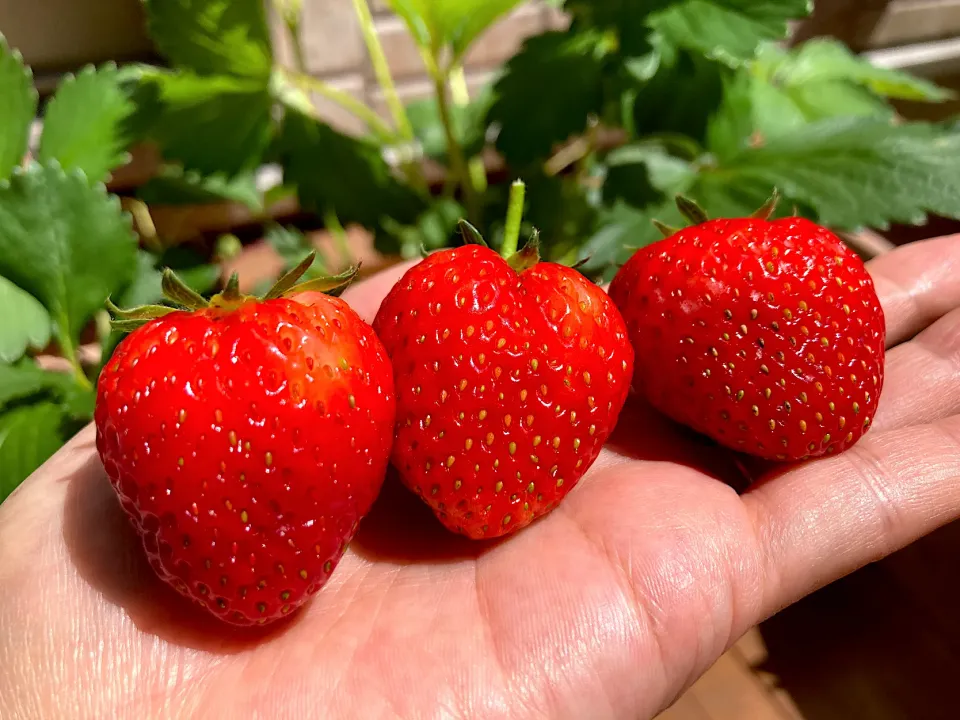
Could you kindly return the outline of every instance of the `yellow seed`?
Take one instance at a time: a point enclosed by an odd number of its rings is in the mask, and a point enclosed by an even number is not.
[[[533,446],[537,446],[541,443],[542,439],[540,435],[536,435],[533,439]]]
[[[561,441],[559,436],[555,436],[552,441],[552,444],[554,448],[559,448]]]
[[[470,437],[465,440],[465,447],[466,451],[471,449],[473,445],[473,441]]]
[[[459,384],[459,390],[461,391],[465,390],[468,384],[468,382],[466,379],[462,379]]]
[[[448,468],[452,466],[455,462],[455,457],[451,455],[446,458],[445,464]]]
[[[240,514],[240,518],[243,523],[246,523],[248,520],[248,514],[246,510],[242,510]]]
[[[768,399],[772,396],[772,392],[771,388],[765,388],[764,393],[765,398]]]
[[[512,423],[512,415],[508,414],[504,416],[504,423],[506,427],[510,427]]]
[[[503,485],[502,481],[498,481],[495,485],[495,492],[499,492],[502,491]]]
[[[508,452],[512,455],[514,455],[517,447],[515,442],[510,442],[508,445]]]
[[[503,348],[506,344],[506,340],[504,338],[500,338],[497,343],[497,348],[499,349]]]
[[[800,426],[801,432],[806,432],[807,428],[807,424],[806,421],[802,420],[800,422]]]
[[[487,415],[487,411],[485,410],[480,410],[478,414],[478,417],[481,421],[486,419]]]
[[[522,389],[520,393],[520,397],[521,401],[525,401],[529,392],[525,389]]]
[[[573,445],[575,450],[578,450],[582,441],[578,438],[575,438],[574,441]]]
[[[776,426],[776,421],[772,419],[768,421],[768,426],[770,430],[775,430]]]
[[[532,426],[532,425],[534,421],[534,417],[531,413],[525,417],[525,422],[528,427]]]
[[[488,446],[493,444],[494,440],[494,436],[493,433],[487,433],[486,438],[485,436],[485,441]]]
[[[185,421],[186,417],[186,411],[182,409],[179,411],[178,418],[179,422],[182,423]]]
[[[556,487],[560,487],[562,486],[564,481],[563,478],[558,478],[557,482],[556,483]]]
[[[268,451],[268,452],[265,453],[265,463],[268,468],[272,465],[273,459],[272,453]]]

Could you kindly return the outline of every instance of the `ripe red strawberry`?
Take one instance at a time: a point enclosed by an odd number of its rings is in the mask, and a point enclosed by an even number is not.
[[[883,314],[871,279],[860,259],[829,231],[799,217],[773,221],[757,217],[705,221],[639,251],[618,271],[609,293],[624,315],[637,356],[633,388],[663,413],[731,448],[768,459],[797,460],[845,450],[858,441],[874,417],[883,381],[885,328]]]
[[[386,353],[371,329],[342,300],[314,292],[264,301],[225,293],[203,307],[194,295],[196,310],[169,312],[134,331],[120,344],[99,378],[96,410],[97,444],[106,472],[143,541],[151,565],[161,578],[227,622],[241,625],[271,621],[289,613],[327,582],[351,538],[379,492],[389,458],[395,411],[392,373]],[[132,315],[159,315],[170,308],[153,308]]]
[[[557,505],[589,468],[613,429],[628,392],[633,356],[622,319],[605,293],[571,268],[514,255],[516,270],[488,247],[470,245],[433,254],[408,271],[384,300],[373,325],[391,356],[397,380],[397,436],[392,460],[404,483],[422,497],[447,528],[475,539],[496,537],[522,528]]]

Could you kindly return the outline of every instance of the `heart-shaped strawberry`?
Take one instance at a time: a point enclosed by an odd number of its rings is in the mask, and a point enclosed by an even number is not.
[[[534,252],[524,249],[507,261],[486,246],[470,245],[434,253],[408,271],[384,300],[374,324],[393,362],[397,385],[397,436],[392,459],[404,483],[423,498],[447,527],[473,538],[496,537],[519,529],[555,506],[591,466],[615,425],[628,392],[634,359],[622,318],[606,294],[572,268],[540,261]]]

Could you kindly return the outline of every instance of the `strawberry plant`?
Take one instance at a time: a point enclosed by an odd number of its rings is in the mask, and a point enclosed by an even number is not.
[[[890,100],[939,102],[950,93],[909,74],[874,67],[832,40],[818,39],[793,48],[782,46],[789,24],[810,12],[810,0],[553,0],[570,18],[569,27],[532,36],[487,86],[470,97],[462,61],[480,35],[521,0],[391,0],[389,4],[410,30],[432,84],[432,97],[401,103],[377,37],[367,0],[352,0],[388,112],[385,118],[363,102],[306,72],[300,43],[302,0],[144,0],[149,29],[164,64],[90,67],[66,78],[42,109],[43,128],[36,143],[28,140],[39,102],[29,72],[15,52],[0,42],[0,437],[0,499],[92,416],[94,381],[122,334],[110,331],[103,308],[106,298],[124,306],[162,302],[161,270],[172,266],[185,283],[204,295],[221,288],[218,260],[238,250],[229,235],[212,258],[158,237],[150,219],[153,206],[229,202],[246,206],[290,270],[309,252],[309,242],[295,229],[268,220],[276,200],[293,198],[345,244],[345,227],[358,224],[371,231],[381,252],[406,257],[456,244],[458,220],[467,219],[499,250],[503,242],[508,191],[488,177],[483,158],[495,153],[527,187],[523,232],[539,229],[544,260],[580,265],[592,279],[610,278],[635,250],[660,239],[652,218],[673,225],[681,220],[672,198],[682,192],[715,217],[746,216],[778,187],[784,196],[780,215],[793,210],[838,231],[924,221],[928,214],[960,218],[960,131],[956,123],[905,123],[893,110]],[[122,204],[103,187],[135,144],[152,144],[163,158],[158,173]],[[311,100],[319,95],[361,119],[368,132],[349,136],[326,122]],[[277,19],[293,52],[289,63],[275,49],[269,18]],[[280,168],[276,184],[257,182],[264,166]],[[425,159],[444,169],[438,183],[426,176]],[[319,258],[306,276],[325,272]]]

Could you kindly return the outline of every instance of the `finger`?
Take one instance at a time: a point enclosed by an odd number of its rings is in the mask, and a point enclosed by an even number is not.
[[[888,351],[886,365],[884,386],[877,414],[871,432],[875,433],[916,424],[928,423],[960,413],[960,308],[949,313],[910,341]]]
[[[763,481],[742,496],[753,524],[764,569],[764,597],[762,608],[764,617],[856,569],[885,556],[960,516],[960,417],[956,416],[931,424],[871,435],[842,455],[799,466],[774,479]]]
[[[886,318],[887,330],[887,346],[891,347],[911,337],[951,310],[960,306],[960,234],[910,244],[872,260],[867,267],[874,280]]]
[[[348,287],[342,297],[365,321],[372,322],[384,297],[408,269],[420,261],[414,260],[393,266]]]

